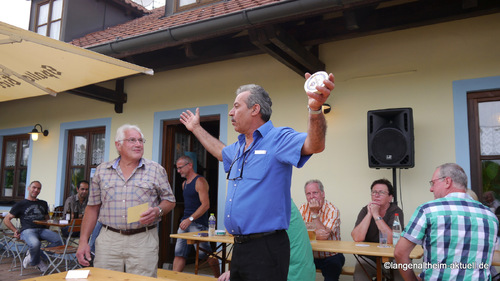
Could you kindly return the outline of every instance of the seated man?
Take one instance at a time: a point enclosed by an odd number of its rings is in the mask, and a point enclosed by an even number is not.
[[[46,240],[50,243],[48,247],[59,246],[63,244],[58,234],[44,226],[35,224],[33,220],[45,220],[49,219],[48,212],[48,205],[46,201],[37,199],[42,187],[41,183],[38,181],[34,181],[29,184],[27,198],[15,204],[3,221],[7,227],[14,232],[14,237],[19,238],[26,242],[29,248],[29,250],[23,262],[25,268],[29,265],[37,267],[40,271],[45,272],[47,268],[46,264],[41,258],[41,253],[40,249],[41,245],[41,240]],[[13,225],[11,221],[14,218],[19,218],[21,223],[21,229],[19,230]]]
[[[396,204],[392,203],[393,199],[393,187],[390,181],[386,179],[380,179],[374,181],[371,186],[371,201],[359,212],[358,217],[351,235],[355,242],[379,242],[379,231],[387,232],[387,243],[392,244],[392,226],[396,212],[399,216],[400,221],[402,228],[404,225],[404,217],[403,212]],[[357,281],[360,280],[372,280],[376,275],[376,258],[368,256],[360,256],[356,265],[353,279]],[[402,280],[400,274],[394,270],[394,280]],[[371,276],[369,278],[367,274]]]
[[[317,240],[341,240],[340,231],[340,214],[337,208],[331,203],[325,200],[325,196],[323,184],[318,180],[309,180],[305,185],[305,192],[308,203],[304,204],[300,207],[302,218],[306,223],[313,222]],[[345,256],[341,253],[313,251],[315,267],[321,270],[325,281],[338,280],[345,262]]]
[[[463,168],[454,163],[445,163],[436,168],[429,183],[435,199],[418,206],[412,216],[408,225],[404,230],[403,234],[394,251],[394,255],[398,263],[404,265],[411,263],[409,255],[417,244],[422,245],[424,252],[422,263],[434,265],[424,268],[417,278],[411,266],[399,271],[406,280],[492,280],[490,271],[497,240],[498,220],[488,207],[471,198],[466,192],[467,188],[467,176]]]
[[[82,218],[88,201],[89,187],[89,182],[85,180],[80,180],[77,185],[77,193],[67,198],[64,205],[64,209],[63,213],[65,214],[69,212],[73,214],[78,214],[78,218]],[[68,231],[69,227],[68,226],[61,228],[62,235],[66,237],[69,235]],[[76,232],[71,236],[75,237],[79,237],[80,232]]]

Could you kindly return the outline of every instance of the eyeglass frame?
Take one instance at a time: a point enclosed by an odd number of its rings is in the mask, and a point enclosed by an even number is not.
[[[435,181],[447,178],[447,176],[445,176],[432,180],[430,180],[429,183],[431,187],[434,186],[435,182]]]
[[[179,170],[183,168],[189,164],[190,164],[188,161],[187,163],[179,167],[176,167],[176,170]]]
[[[254,146],[255,142],[256,141],[254,141],[249,149],[243,152],[243,154],[238,157],[237,158],[235,154],[235,160],[234,158],[229,168],[226,179],[229,180],[238,180],[242,179],[243,171],[247,156],[251,153],[250,152]],[[229,179],[229,176],[231,172],[233,166],[238,160],[242,158],[243,156],[243,160],[240,172],[240,175],[237,177]],[[243,143],[238,150],[239,151],[243,145]]]
[[[145,144],[146,143],[146,139],[142,138],[137,139],[135,138],[127,138],[129,139],[124,139],[120,140],[121,142],[126,141],[132,144],[134,144],[138,142],[141,144]]]
[[[378,196],[383,195],[389,195],[389,192],[381,190],[379,191],[374,190],[376,191],[371,191],[371,195],[373,196],[380,195]]]

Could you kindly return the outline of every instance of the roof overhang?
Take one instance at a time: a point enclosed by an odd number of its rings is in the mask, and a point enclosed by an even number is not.
[[[49,94],[54,96],[58,93],[106,81],[143,73],[153,75],[153,70],[136,65],[56,40],[13,26],[0,22],[0,102]],[[123,97],[116,101],[124,102]]]

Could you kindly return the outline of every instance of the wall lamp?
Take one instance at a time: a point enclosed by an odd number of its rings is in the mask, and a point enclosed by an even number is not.
[[[331,106],[328,104],[326,103],[322,105],[322,110],[324,114],[326,114],[330,112],[331,110]]]
[[[37,141],[39,136],[39,134],[43,134],[43,136],[48,136],[49,132],[48,130],[43,130],[42,126],[40,124],[36,124],[31,132],[27,134],[30,134],[33,141]],[[40,131],[37,130],[37,126],[41,127],[40,128]]]

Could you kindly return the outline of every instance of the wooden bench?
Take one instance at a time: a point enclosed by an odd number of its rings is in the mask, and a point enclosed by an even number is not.
[[[354,272],[354,266],[343,266],[342,270],[341,275],[348,275],[353,276]],[[319,269],[317,269],[316,272],[321,272],[321,270]]]
[[[162,278],[175,280],[180,281],[215,281],[218,279],[217,278],[200,275],[196,275],[191,273],[186,273],[163,269],[158,269],[157,272],[157,277],[161,279]]]

